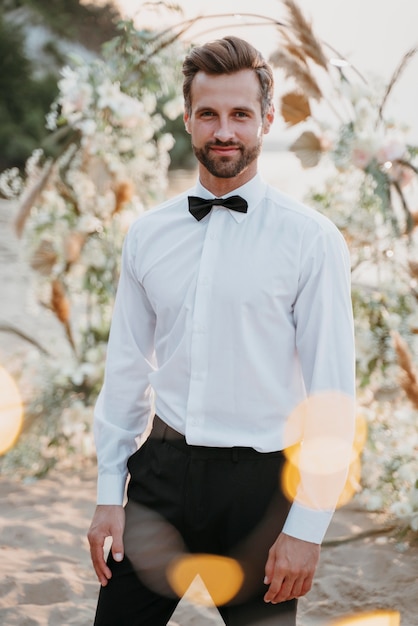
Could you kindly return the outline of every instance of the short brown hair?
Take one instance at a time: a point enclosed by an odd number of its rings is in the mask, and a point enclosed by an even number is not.
[[[274,82],[273,71],[260,52],[247,42],[235,36],[227,36],[227,37],[207,43],[201,46],[194,47],[186,57],[183,64],[183,92],[186,111],[191,115],[191,88],[194,77],[200,71],[211,75],[222,74],[231,74],[244,69],[250,69],[254,70],[258,78],[260,86],[261,115],[265,116],[272,103]]]

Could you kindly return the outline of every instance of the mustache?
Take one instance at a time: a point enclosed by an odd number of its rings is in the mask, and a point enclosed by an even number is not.
[[[241,149],[242,149],[242,144],[240,143],[235,142],[231,141],[223,142],[216,140],[212,142],[208,142],[205,146],[209,148],[212,147],[235,147]]]

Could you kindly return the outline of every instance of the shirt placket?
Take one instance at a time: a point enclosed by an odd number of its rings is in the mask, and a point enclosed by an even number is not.
[[[208,360],[210,333],[210,304],[215,263],[219,242],[220,210],[226,210],[214,207],[209,216],[206,234],[203,245],[200,261],[194,305],[191,340],[191,358],[190,380],[186,419],[186,439],[191,443],[198,441],[204,428],[205,409],[204,404],[204,391],[208,374]]]

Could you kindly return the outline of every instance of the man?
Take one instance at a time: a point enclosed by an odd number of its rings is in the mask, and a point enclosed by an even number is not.
[[[217,603],[225,624],[295,624],[297,598],[310,591],[321,544],[339,494],[332,494],[324,506],[320,492],[331,483],[326,477],[319,485],[301,468],[301,494],[292,504],[282,489],[283,449],[304,439],[303,448],[309,451],[308,432],[315,441],[330,430],[351,446],[353,412],[338,402],[329,425],[307,411],[293,423],[291,417],[308,398],[328,392],[354,398],[354,358],[348,253],[340,232],[324,217],[264,184],[256,170],[264,133],[268,133],[274,117],[272,70],[256,49],[242,39],[227,37],[193,49],[184,62],[185,125],[200,167],[197,187],[142,215],[131,228],[125,241],[120,279],[109,342],[105,380],[96,408],[95,425],[99,469],[98,504],[89,533],[92,559],[101,587],[95,625],[100,626],[161,626],[167,623],[187,585],[176,576],[184,563],[195,563],[189,583],[197,573],[205,581],[206,557],[218,555],[220,564],[214,580],[227,596]],[[144,433],[156,402],[151,435],[137,451],[136,439]],[[239,569],[235,587],[228,595],[225,590],[232,580],[224,568],[233,564]],[[343,486],[348,456],[337,473],[338,490]],[[102,553],[106,536],[113,540],[107,564]],[[130,476],[126,509],[122,506],[128,469]]]

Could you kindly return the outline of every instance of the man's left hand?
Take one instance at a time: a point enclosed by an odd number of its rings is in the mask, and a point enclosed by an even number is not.
[[[269,554],[265,569],[265,584],[270,586],[264,597],[265,602],[277,603],[300,597],[306,594],[311,588],[315,571],[319,560],[320,552],[320,545],[298,539],[288,535],[281,533],[269,551]]]

